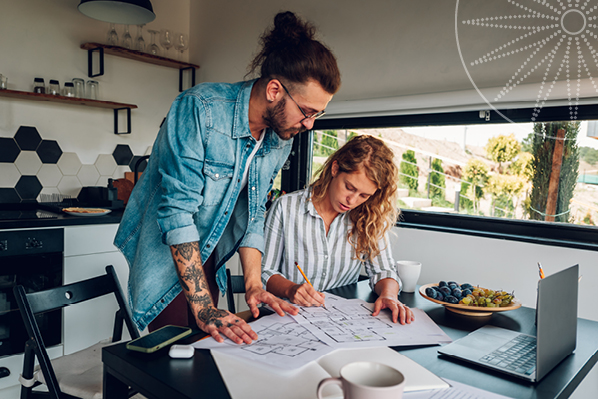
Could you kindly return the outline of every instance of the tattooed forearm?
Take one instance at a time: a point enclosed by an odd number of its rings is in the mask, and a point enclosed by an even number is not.
[[[198,312],[198,319],[205,323],[207,325],[212,324],[218,328],[224,326],[221,319],[227,316],[228,312],[214,308],[215,307],[209,307],[202,309]]]
[[[194,251],[195,252],[199,253],[199,242],[192,242],[179,244],[173,246],[176,250],[175,254],[181,257],[187,261],[190,261],[194,255]]]
[[[192,295],[190,294],[187,295],[187,298],[190,303],[195,303],[201,305],[199,306],[205,307],[213,304],[212,301],[211,296],[208,294],[197,294],[197,293]]]

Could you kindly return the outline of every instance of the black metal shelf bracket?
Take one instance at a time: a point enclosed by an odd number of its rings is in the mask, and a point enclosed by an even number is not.
[[[95,77],[104,75],[104,50],[101,46],[96,48],[90,49],[88,51],[88,77]],[[99,73],[95,74],[93,72],[93,53],[97,51],[98,53],[99,51],[99,66],[100,70]]]
[[[130,134],[131,132],[131,108],[127,107],[122,107],[124,108],[115,108],[114,111],[114,134]],[[119,127],[118,118],[119,111],[126,110],[127,114],[127,130],[123,132],[119,132],[118,125]]]
[[[184,68],[180,68],[179,71],[179,92],[183,92],[183,72],[186,70],[191,70],[191,87],[195,86],[195,72],[196,72],[194,67],[186,67]]]

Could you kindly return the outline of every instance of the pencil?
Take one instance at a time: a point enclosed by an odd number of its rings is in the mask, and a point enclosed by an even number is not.
[[[307,283],[313,288],[313,286],[305,274],[302,269],[299,265],[298,262],[295,261],[295,265],[301,274],[304,278]],[[325,305],[323,305],[324,309],[326,309]]]
[[[545,275],[542,267],[540,263],[541,262],[538,262],[539,274],[539,275],[541,279],[545,278]]]

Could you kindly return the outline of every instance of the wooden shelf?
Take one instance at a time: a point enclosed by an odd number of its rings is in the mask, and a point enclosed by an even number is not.
[[[57,95],[45,94],[12,90],[0,90],[0,97],[6,97],[26,100],[39,101],[45,101],[62,103],[76,105],[81,105],[100,108],[113,109],[122,109],[124,108],[135,109],[139,107],[137,105],[107,101],[94,100],[81,98],[60,96]]]
[[[197,69],[201,66],[164,57],[154,55],[134,50],[130,50],[122,47],[89,42],[91,43],[82,43],[81,48],[86,50],[90,50],[98,48],[102,48],[106,54],[108,54],[143,62],[178,69],[192,68]]]

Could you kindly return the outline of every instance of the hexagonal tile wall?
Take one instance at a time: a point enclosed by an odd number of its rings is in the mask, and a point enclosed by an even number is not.
[[[75,153],[63,153],[58,162],[58,166],[60,169],[63,175],[67,176],[75,176],[78,172],[82,165],[77,154]]]
[[[27,126],[21,126],[17,131],[14,137],[21,150],[31,150],[35,151],[41,142],[42,140],[40,135],[35,127]]]
[[[42,163],[35,151],[21,151],[15,162],[15,165],[21,174],[22,175],[36,175],[40,169],[42,165]]]
[[[115,149],[112,154],[115,160],[118,165],[129,165],[130,162],[133,157],[133,153],[130,148],[129,145],[117,145]]]
[[[100,175],[111,176],[116,169],[117,165],[115,160],[113,156],[108,154],[100,154],[96,160],[95,165]]]
[[[0,203],[17,203],[21,201],[21,199],[14,188],[10,187],[12,188],[0,188]]]
[[[135,167],[139,161],[143,157],[141,156],[134,156],[131,161],[129,165],[130,169],[135,172]],[[147,165],[147,161],[148,160],[144,159],[139,163],[138,169],[137,167],[137,172],[142,172],[146,169]]]
[[[13,188],[16,184],[21,176],[20,172],[18,170],[14,164],[10,163],[0,163],[0,187],[8,187]]]
[[[75,199],[78,195],[82,187],[80,182],[77,176],[64,176],[61,180],[58,185],[58,189],[62,195],[68,196]]]
[[[17,144],[14,138],[0,138],[0,162],[5,163],[11,163],[15,161],[20,153],[20,149]]]
[[[95,166],[96,165],[82,165],[82,166],[77,175],[77,176],[83,187],[88,186],[95,186],[96,183],[100,175]]]
[[[37,175],[38,178],[42,184],[44,188],[49,187],[57,187],[59,183],[63,176],[60,170],[56,164],[44,164],[41,168]]]
[[[22,200],[33,200],[37,198],[42,189],[42,185],[41,184],[36,176],[21,176],[15,187],[15,189],[19,195]]]
[[[57,163],[62,154],[62,151],[56,140],[42,140],[38,147],[36,151],[41,161],[44,163],[54,164]]]

